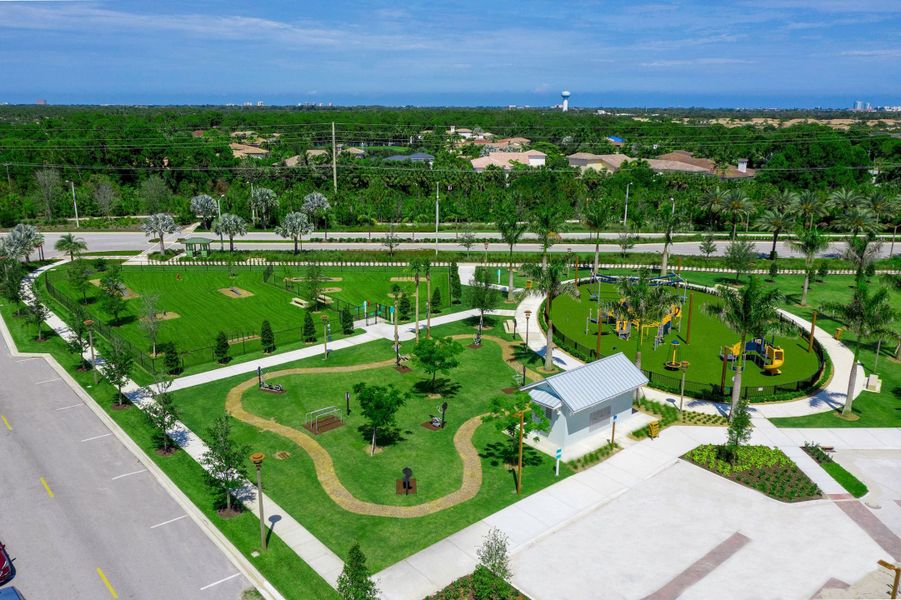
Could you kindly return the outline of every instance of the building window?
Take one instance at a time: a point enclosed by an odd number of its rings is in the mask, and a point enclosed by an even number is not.
[[[553,415],[553,411],[551,408],[545,407],[544,410],[545,416],[549,421],[552,420]]]

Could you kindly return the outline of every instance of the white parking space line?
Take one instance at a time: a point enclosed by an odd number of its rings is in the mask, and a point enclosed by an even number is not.
[[[85,406],[84,403],[78,403],[76,404],[70,405],[54,409],[57,411],[62,411],[81,406]]]
[[[133,475],[138,474],[145,472],[146,472],[146,469],[141,469],[143,470],[140,470],[112,477],[111,480],[116,480]]]
[[[112,435],[112,433],[107,433],[105,434],[104,434],[88,438],[81,440],[82,444],[84,442],[92,441],[98,439],[104,438]]]
[[[58,381],[62,381],[61,380],[60,378],[53,378],[49,379],[36,382],[35,383],[34,385],[41,385]]]
[[[200,591],[203,591],[212,587],[240,576],[242,573],[236,573],[232,575],[212,583],[200,588]]]
[[[154,529],[174,522],[178,521],[182,519],[187,518],[188,515],[181,515],[181,516],[162,522],[157,524],[150,527],[150,529]]]

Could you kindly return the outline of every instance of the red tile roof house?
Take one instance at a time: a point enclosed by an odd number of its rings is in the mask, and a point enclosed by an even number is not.
[[[726,167],[724,171],[717,170],[715,162],[709,159],[695,156],[690,152],[683,150],[678,150],[659,156],[657,159],[675,161],[700,167],[706,170],[709,174],[713,174],[721,177],[725,179],[733,179],[751,177],[755,176],[757,170],[747,167],[748,162],[747,159],[739,159],[736,166],[730,165]]]

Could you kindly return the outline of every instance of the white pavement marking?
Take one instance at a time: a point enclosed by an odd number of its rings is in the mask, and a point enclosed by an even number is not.
[[[85,404],[83,403],[77,403],[79,404],[74,404],[54,409],[57,411],[62,411],[81,406],[85,406]]]
[[[200,591],[205,591],[205,590],[222,583],[230,580],[241,575],[240,573],[236,573],[232,575],[212,583],[200,588]]]
[[[147,471],[146,469],[142,469],[137,471],[131,472],[113,477],[112,476],[111,480],[116,480],[133,475],[139,474]]]
[[[61,379],[57,377],[58,378],[53,378],[36,382],[35,381],[34,385],[41,385],[58,381],[61,381]]]
[[[106,433],[81,440],[82,444],[84,442],[92,441],[98,439],[104,438],[112,435],[112,433]]]
[[[22,363],[27,362],[33,360],[34,360],[38,357],[29,357],[31,358],[27,358],[14,361],[17,363]]]
[[[162,522],[157,524],[150,527],[150,529],[154,529],[174,522],[178,521],[182,519],[187,518],[188,515],[181,515],[181,516]]]

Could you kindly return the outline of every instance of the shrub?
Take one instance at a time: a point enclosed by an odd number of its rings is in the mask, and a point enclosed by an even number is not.
[[[181,370],[181,362],[175,344],[172,342],[168,342],[165,346],[164,361],[164,365],[167,373],[171,375],[179,373]]]
[[[399,300],[398,306],[399,318],[401,322],[410,320],[411,304],[409,298],[406,294],[402,294]]]
[[[340,315],[340,320],[343,334],[352,334],[354,331],[354,323],[352,315],[349,309],[346,307],[341,310]]]
[[[214,354],[218,363],[223,364],[229,361],[229,352],[230,348],[226,334],[222,331],[220,331],[216,338],[214,349]]]
[[[317,339],[317,335],[313,318],[309,312],[305,312],[304,316],[304,320],[302,333],[304,342],[315,342]]]
[[[440,289],[436,287],[433,291],[430,304],[431,311],[434,315],[441,312],[441,296]]]
[[[264,320],[262,323],[260,336],[262,349],[264,353],[270,353],[274,352],[276,348],[274,334],[268,320]]]

